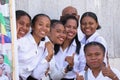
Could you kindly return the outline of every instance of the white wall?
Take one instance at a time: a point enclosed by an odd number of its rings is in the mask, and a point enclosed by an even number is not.
[[[63,8],[69,5],[71,5],[77,8],[79,14],[81,15],[85,12],[88,11],[92,11],[96,13],[98,17],[100,25],[102,26],[102,28],[99,32],[106,40],[108,44],[109,50],[110,64],[112,64],[112,66],[117,67],[120,71],[120,53],[119,55],[120,49],[120,39],[119,35],[120,25],[120,4],[119,0],[16,0],[16,10],[20,9],[24,10],[30,14],[33,17],[35,14],[42,13],[48,14],[51,18],[55,18],[59,19],[59,17]]]

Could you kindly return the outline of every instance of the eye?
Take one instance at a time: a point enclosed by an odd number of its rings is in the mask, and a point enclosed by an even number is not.
[[[68,25],[67,27],[66,25],[66,28],[70,28],[72,27]]]
[[[20,25],[24,25],[24,22],[20,21],[22,22],[19,22]]]
[[[74,25],[73,29],[77,29],[76,25],[75,27]]]
[[[86,56],[90,56],[88,57],[92,56],[92,54],[86,53]]]
[[[89,25],[93,25],[94,23],[93,22],[89,22]]]
[[[63,34],[66,34],[66,31],[64,29]]]
[[[44,24],[40,23],[39,22],[39,26],[42,26]]]
[[[46,27],[49,28],[50,28],[50,24],[46,24]]]
[[[62,32],[61,31],[57,29],[56,32],[58,33]]]
[[[26,28],[27,26],[29,29],[30,25],[31,24],[26,24]]]
[[[99,53],[94,54],[97,56],[98,56],[101,54]]]

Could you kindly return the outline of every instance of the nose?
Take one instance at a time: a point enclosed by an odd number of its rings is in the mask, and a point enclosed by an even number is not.
[[[86,24],[85,27],[88,28],[89,26],[89,24]]]
[[[96,59],[96,56],[92,55],[94,56],[91,56],[91,59],[94,60]]]
[[[27,27],[25,23],[23,26],[24,31],[25,30],[27,30]]]
[[[42,28],[42,30],[46,32],[47,31],[48,33],[50,29],[51,28],[44,25]]]

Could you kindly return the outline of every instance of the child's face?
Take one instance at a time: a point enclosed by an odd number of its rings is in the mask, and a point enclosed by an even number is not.
[[[20,38],[24,36],[28,33],[30,29],[30,23],[31,25],[30,21],[31,22],[28,16],[24,15],[26,16],[21,16],[20,19],[19,18],[16,22],[17,26],[17,38]]]
[[[63,25],[61,24],[57,24],[52,28],[51,29],[51,30],[49,34],[48,34],[50,38],[54,44],[62,44],[64,41],[66,37],[65,29]]]
[[[99,46],[95,45],[90,45],[92,46],[87,47],[85,51],[85,53],[86,61],[88,65],[91,69],[100,68],[103,62],[104,56],[104,52],[103,51]]]
[[[39,16],[37,19],[33,28],[33,32],[34,36],[35,36],[39,38],[43,38],[47,35],[50,30],[50,21],[48,17],[44,16]]]
[[[77,24],[76,20],[72,19],[68,19],[70,20],[67,20],[66,24],[65,24],[66,36],[67,39],[71,40],[76,36],[77,32]]]
[[[91,17],[87,16],[82,19],[81,28],[82,32],[88,37],[90,37],[96,30],[98,26],[98,23]]]

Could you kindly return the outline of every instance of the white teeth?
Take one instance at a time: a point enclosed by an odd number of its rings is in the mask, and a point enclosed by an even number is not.
[[[71,36],[74,34],[72,33],[67,33]]]
[[[58,38],[63,41],[65,39],[62,38]]]
[[[90,29],[86,29],[85,31],[90,31]]]
[[[23,31],[18,31],[22,34],[25,34],[25,32]]]
[[[40,33],[45,34],[45,32],[43,31]]]

